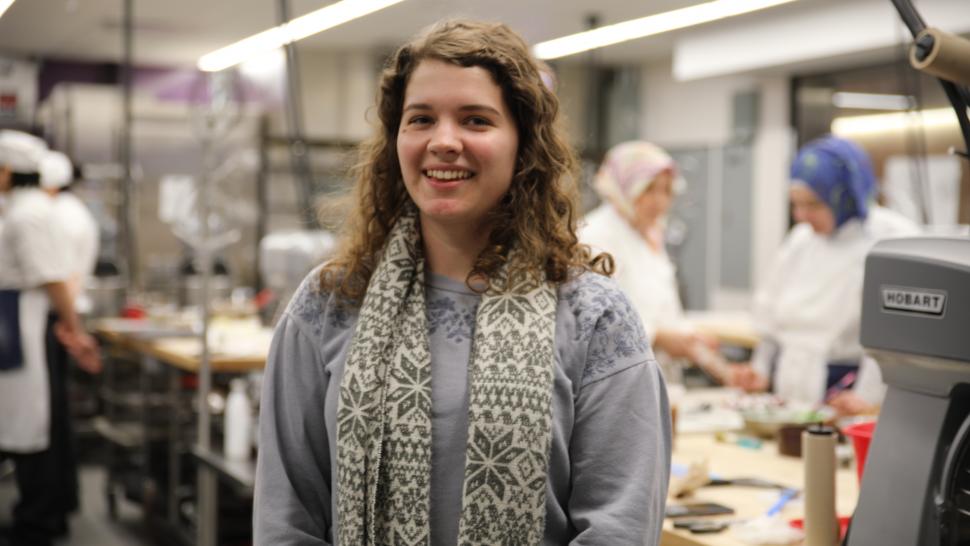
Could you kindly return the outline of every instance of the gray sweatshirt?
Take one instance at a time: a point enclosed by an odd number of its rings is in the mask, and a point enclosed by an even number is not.
[[[542,545],[651,545],[659,543],[669,474],[671,429],[664,383],[637,315],[612,279],[586,272],[559,288],[555,346],[555,365],[552,401],[552,437],[546,495],[546,526]],[[256,545],[331,545],[336,535],[336,503],[331,491],[336,479],[336,416],[339,387],[358,315],[337,305],[334,297],[319,290],[315,271],[297,292],[277,328],[267,364],[262,395],[254,516],[254,536]],[[431,545],[454,546],[457,542],[464,468],[469,388],[467,370],[479,297],[461,282],[429,274],[426,295],[432,370],[432,452],[430,492]]]

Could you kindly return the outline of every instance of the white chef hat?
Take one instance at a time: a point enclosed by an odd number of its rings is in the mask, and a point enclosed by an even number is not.
[[[24,132],[11,130],[0,130],[0,167],[5,166],[16,172],[27,174],[39,173],[40,163],[43,158],[48,152],[46,144],[42,139]]]
[[[59,189],[67,186],[73,181],[73,165],[66,155],[58,151],[49,150],[42,157],[39,165],[40,181],[40,187],[47,189]]]

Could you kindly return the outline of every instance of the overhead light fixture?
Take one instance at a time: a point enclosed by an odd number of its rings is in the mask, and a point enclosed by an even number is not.
[[[832,134],[845,137],[856,137],[874,134],[907,130],[917,125],[927,129],[949,127],[958,127],[958,122],[955,112],[951,107],[918,111],[858,116],[835,117],[831,125]]]
[[[200,70],[209,72],[220,71],[240,63],[252,57],[305,38],[363,16],[381,10],[404,0],[342,0],[294,19],[287,23],[261,32],[202,56],[196,64]]]
[[[911,108],[914,103],[913,97],[909,95],[865,93],[843,92],[837,92],[832,95],[832,104],[839,108],[854,109],[895,110],[907,110]]]
[[[256,81],[267,80],[274,80],[279,79],[279,73],[284,69],[286,62],[286,56],[282,49],[277,48],[256,55],[245,60],[238,65],[238,70],[240,74]]]
[[[763,9],[795,1],[796,0],[716,0],[704,3],[597,28],[536,44],[532,50],[539,59],[553,59],[634,39],[642,38]]]
[[[2,17],[5,12],[9,9],[14,2],[16,0],[0,0],[0,17]]]

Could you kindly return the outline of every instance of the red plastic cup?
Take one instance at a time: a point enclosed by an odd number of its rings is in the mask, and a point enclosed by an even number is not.
[[[851,425],[842,429],[843,434],[852,439],[857,463],[857,472],[858,478],[861,483],[868,452],[871,441],[876,425],[876,421],[871,421]]]

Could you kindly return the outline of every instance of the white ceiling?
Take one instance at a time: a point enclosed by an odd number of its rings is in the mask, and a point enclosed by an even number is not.
[[[465,16],[506,22],[532,43],[584,30],[588,16],[595,13],[603,25],[699,3],[704,0],[407,0],[401,3],[300,42],[300,48],[315,49],[389,48],[400,43],[423,27],[443,17]],[[278,0],[134,0],[135,58],[139,64],[170,65],[192,65],[203,54],[274,25],[277,21]],[[120,59],[122,47],[121,25],[123,0],[17,0],[0,21],[0,54],[82,59],[108,61]],[[666,35],[633,41],[599,50],[596,54],[603,62],[645,62],[669,57],[677,32]],[[291,18],[332,3],[326,0],[291,0]],[[832,0],[801,0],[795,3],[765,10],[771,12],[805,9]],[[763,15],[755,13],[739,17],[752,19]],[[703,31],[704,27],[697,27],[692,32]]]

